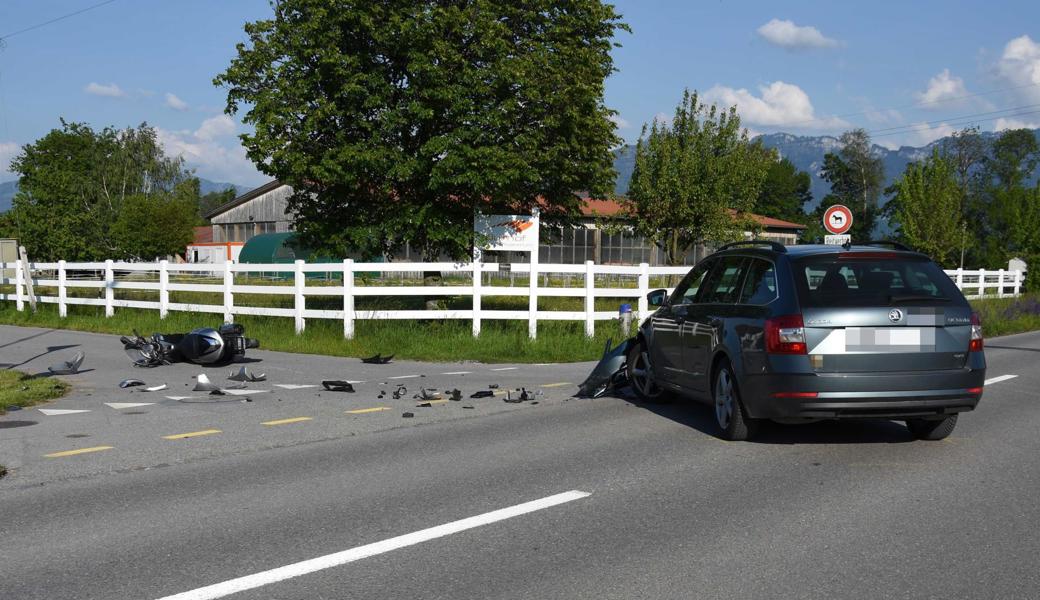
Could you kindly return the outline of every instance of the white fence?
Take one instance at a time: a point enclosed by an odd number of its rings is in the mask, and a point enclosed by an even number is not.
[[[230,262],[219,264],[127,263],[109,261],[94,263],[31,263],[33,288],[56,288],[56,296],[36,295],[39,302],[57,304],[60,317],[67,316],[69,305],[103,306],[106,317],[112,317],[116,308],[157,309],[162,319],[172,310],[221,314],[226,322],[238,315],[293,317],[297,333],[304,331],[307,319],[342,319],[344,336],[352,339],[358,319],[471,319],[473,335],[479,335],[483,319],[527,320],[530,337],[535,338],[539,320],[583,321],[586,335],[593,336],[596,321],[615,319],[618,311],[595,311],[595,298],[635,298],[637,319],[649,314],[647,299],[651,277],[684,275],[690,267],[649,266],[645,263],[629,266],[585,264],[534,264],[516,263],[509,265],[511,272],[528,275],[528,285],[515,287],[484,285],[482,274],[506,270],[497,263],[357,263],[348,259],[341,263],[241,264]],[[945,271],[969,298],[1018,296],[1024,278],[1021,271],[957,270]],[[472,297],[472,309],[426,310],[356,310],[355,299],[367,296]],[[432,272],[446,273],[465,283],[436,286],[356,284],[369,273]],[[14,286],[14,294],[0,290],[0,301],[14,301],[20,311],[28,300],[24,263],[0,263],[0,285]],[[283,295],[293,297],[292,307],[255,307],[235,305],[235,294]],[[482,299],[497,296],[527,297],[528,310],[482,310]],[[539,297],[570,297],[583,299],[583,311],[538,310]],[[292,285],[236,283],[236,275],[260,274],[285,273],[292,278]],[[221,295],[221,305],[171,302],[171,292],[199,292]],[[580,287],[539,286],[539,278],[545,275],[577,276],[584,284]],[[307,308],[307,297],[342,297],[342,309]],[[157,300],[115,298],[115,290],[157,292]],[[332,274],[339,285],[308,285],[308,273]],[[597,276],[631,281],[631,287],[605,287],[596,285]],[[97,297],[69,296],[70,289],[98,289]]]

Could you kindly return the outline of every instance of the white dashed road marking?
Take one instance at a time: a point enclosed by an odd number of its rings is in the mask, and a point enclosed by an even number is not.
[[[207,586],[165,597],[159,600],[211,600],[334,567],[413,545],[541,510],[587,497],[589,493],[575,490],[516,505],[362,546]]]
[[[275,386],[281,388],[289,390],[303,389],[310,388],[315,388],[319,386],[316,384],[275,384]]]
[[[49,416],[56,416],[67,415],[90,412],[90,410],[85,410],[81,409],[77,410],[71,409],[38,409],[42,414]]]
[[[394,380],[416,378],[420,376],[418,375],[404,375],[400,376],[388,377],[388,379]]]
[[[104,403],[108,406],[114,409],[136,408],[139,407],[152,405],[155,403],[120,403],[116,402],[114,403]]]
[[[516,370],[519,368],[517,367],[507,367],[503,368],[499,368],[489,369],[492,371],[501,371]]]
[[[471,374],[471,372],[469,371],[458,371],[454,372],[447,372],[441,374],[443,375],[458,375]]]
[[[985,380],[984,385],[989,385],[1009,380],[1017,377],[1017,375],[1012,374],[1008,374],[995,377]]]

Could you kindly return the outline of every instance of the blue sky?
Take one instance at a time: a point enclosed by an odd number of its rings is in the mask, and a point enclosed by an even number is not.
[[[619,111],[619,134],[634,142],[643,122],[671,113],[685,86],[715,102],[737,105],[746,125],[755,133],[781,131],[803,134],[837,134],[852,126],[864,126],[883,146],[920,145],[972,122],[985,129],[1040,125],[1040,2],[770,2],[626,0],[615,3],[634,31],[620,34],[615,59],[619,71],[607,81],[607,104]],[[60,117],[98,126],[149,123],[157,127],[168,152],[183,155],[202,177],[248,185],[263,183],[267,178],[253,169],[236,140],[242,124],[222,114],[225,93],[210,83],[234,55],[234,45],[244,39],[242,24],[270,15],[268,0],[116,0],[101,7],[6,39],[0,51],[0,181],[12,179],[7,166],[20,147],[58,126]],[[3,0],[0,4],[0,36],[97,4],[100,0]]]

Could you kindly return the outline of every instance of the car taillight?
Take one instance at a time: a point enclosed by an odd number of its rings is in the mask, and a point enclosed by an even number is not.
[[[976,313],[972,313],[971,318],[971,336],[969,346],[969,351],[973,352],[982,351],[984,343],[980,316]]]
[[[807,348],[802,315],[794,314],[767,319],[765,326],[766,348],[767,353],[776,354],[807,354]]]

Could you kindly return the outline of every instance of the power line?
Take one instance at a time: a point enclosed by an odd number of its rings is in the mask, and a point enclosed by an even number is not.
[[[992,115],[997,115],[993,118],[999,118],[1002,116],[1014,116],[1012,115],[1002,115],[1002,113],[1012,112],[1040,107],[1040,104],[1027,105],[991,111],[970,114],[924,122],[902,125],[879,129],[871,130],[871,134],[881,133],[898,130],[919,128],[924,125],[928,126],[941,124],[964,119],[970,119]]]
[[[1019,117],[1040,114],[1040,110],[1032,110],[1025,112],[1013,113],[982,118],[963,117],[963,121],[951,120],[950,122],[944,121],[941,123],[951,126],[959,126],[1005,118]],[[914,132],[914,125],[904,131],[899,131],[875,135],[871,132],[871,137],[883,137]],[[915,128],[922,129],[919,123]]]
[[[0,42],[17,35],[40,28],[53,23],[81,14],[108,4],[115,2],[117,0],[106,0],[99,3],[52,19],[35,25],[0,36]]]

